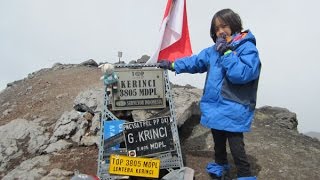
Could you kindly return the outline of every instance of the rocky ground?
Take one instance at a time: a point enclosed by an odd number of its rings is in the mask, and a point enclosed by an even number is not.
[[[66,65],[56,64],[51,68],[32,73],[24,79],[8,84],[7,88],[0,93],[0,133],[1,137],[0,144],[0,177],[6,179],[44,179],[69,179],[75,169],[87,174],[96,174],[98,151],[97,145],[89,138],[94,138],[98,112],[102,109],[96,105],[102,102],[98,100],[103,94],[103,85],[99,79],[102,74],[95,63],[88,62],[81,65]],[[320,179],[320,142],[315,139],[299,134],[296,128],[298,122],[294,113],[282,108],[266,106],[257,110],[253,125],[252,132],[245,134],[246,149],[251,163],[253,172],[261,179]],[[205,170],[207,163],[213,160],[213,141],[209,130],[199,125],[199,111],[196,105],[201,95],[201,90],[176,86],[174,92],[176,97],[180,96],[185,102],[181,100],[175,104],[181,112],[177,112],[180,138],[185,165],[195,170],[195,179],[203,180],[210,179]],[[73,108],[76,103],[80,104],[85,100],[94,111],[94,117],[87,117],[85,113],[76,112]],[[236,178],[234,165],[229,151],[229,158],[231,165],[231,177]],[[97,101],[93,102],[85,97],[90,97]],[[132,115],[137,117],[141,116],[138,112]],[[84,127],[85,132],[79,127]]]

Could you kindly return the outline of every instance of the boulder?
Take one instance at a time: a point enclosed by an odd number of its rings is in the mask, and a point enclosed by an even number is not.
[[[98,64],[92,59],[88,59],[90,60],[85,61],[79,64],[85,66],[89,66],[98,67]]]
[[[0,161],[1,163],[0,168],[0,172],[5,170],[8,164],[11,160],[19,158],[25,153],[29,153],[33,154],[43,150],[48,142],[49,138],[49,133],[45,133],[46,129],[35,122],[22,119],[16,119],[5,125],[0,127]],[[27,148],[20,148],[25,147]]]
[[[36,179],[40,179],[48,173],[48,172],[44,167],[49,165],[51,163],[49,162],[50,156],[48,155],[43,155],[41,156],[37,156],[31,159],[24,161],[18,166],[7,174],[7,175],[3,177],[3,180],[21,179],[22,180]]]

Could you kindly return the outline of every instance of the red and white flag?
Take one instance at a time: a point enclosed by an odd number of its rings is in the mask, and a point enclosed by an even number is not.
[[[168,0],[166,8],[162,22],[160,30],[160,40],[159,45],[154,54],[145,64],[154,64],[158,62],[158,60],[168,60],[172,62],[176,59],[191,55],[192,51],[189,34],[187,18],[186,5],[186,0]]]

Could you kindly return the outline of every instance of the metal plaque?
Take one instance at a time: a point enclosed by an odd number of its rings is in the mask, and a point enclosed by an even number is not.
[[[160,165],[160,159],[152,158],[131,157],[127,156],[119,155],[111,155],[110,158],[110,162],[109,173],[111,174],[124,175],[135,176],[146,177],[157,178],[159,177]]]
[[[123,124],[123,131],[125,138],[126,146],[128,151],[134,151],[136,156],[142,156],[154,154],[171,151],[175,150],[172,133],[171,128],[171,123],[169,117],[160,117],[158,118],[150,119],[143,121],[139,121],[128,123]]]
[[[112,90],[112,110],[123,110],[144,109],[166,108],[165,89],[164,78],[162,69],[150,68],[141,69],[119,68],[115,68],[115,72],[118,76],[117,88]]]
[[[127,121],[123,120],[114,120],[110,121],[104,121],[104,143],[105,149],[111,148],[111,150],[118,150],[123,139],[122,133],[122,125]],[[118,140],[113,140],[113,139],[117,139]],[[119,136],[121,137],[118,137]]]

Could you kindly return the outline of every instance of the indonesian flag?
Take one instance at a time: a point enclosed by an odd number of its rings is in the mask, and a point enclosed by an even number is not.
[[[166,8],[160,30],[160,40],[159,45],[155,53],[145,64],[154,64],[161,60],[168,60],[172,62],[176,59],[191,55],[192,53],[188,27],[186,7],[186,0],[168,0]]]

